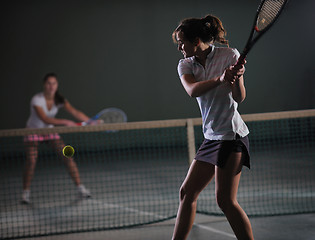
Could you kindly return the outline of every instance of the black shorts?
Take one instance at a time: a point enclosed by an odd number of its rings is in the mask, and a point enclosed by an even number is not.
[[[250,168],[250,162],[249,143],[248,136],[242,137],[237,135],[235,140],[211,140],[205,139],[196,154],[195,159],[196,160],[207,162],[217,166],[223,168],[229,156],[233,152],[242,152],[242,162],[246,167]]]

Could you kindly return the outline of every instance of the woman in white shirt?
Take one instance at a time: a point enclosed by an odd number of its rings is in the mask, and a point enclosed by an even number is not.
[[[55,118],[58,111],[62,107],[66,110],[78,120],[81,121],[86,121],[90,118],[80,111],[74,108],[58,91],[58,82],[56,74],[52,73],[49,73],[44,77],[43,92],[37,94],[32,98],[30,111],[31,113],[26,125],[27,128],[49,128],[55,125],[72,126],[78,126],[75,122],[70,120]],[[62,155],[62,150],[65,145],[59,134],[55,133],[56,134],[43,134],[45,135],[34,134],[26,136],[24,140],[26,147],[26,161],[23,179],[23,186],[22,203],[30,203],[30,188],[35,168],[38,155],[38,146],[40,142],[48,142],[55,149],[66,165],[70,175],[77,187],[78,191],[80,197],[90,197],[90,192],[81,183],[77,166],[73,158],[67,158]]]
[[[238,50],[227,47],[215,47],[213,43],[228,44],[222,23],[217,17],[210,15],[203,18],[192,18],[183,20],[173,33],[173,39],[184,56],[184,59],[180,60],[178,66],[178,72],[183,86],[189,96],[196,98],[202,114],[204,140],[195,157],[180,190],[180,202],[172,240],[186,239],[192,227],[196,211],[197,199],[200,193],[215,176],[216,199],[219,206],[227,218],[235,234],[238,239],[253,239],[251,224],[246,214],[237,202],[237,194],[239,182],[243,165],[250,167],[248,134],[248,129],[237,110],[237,105],[245,99],[245,89],[243,76],[245,62],[236,63],[239,56]]]

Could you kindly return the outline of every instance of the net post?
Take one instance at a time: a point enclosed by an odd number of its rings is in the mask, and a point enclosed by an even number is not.
[[[188,158],[189,164],[191,164],[193,159],[194,159],[196,151],[195,146],[194,126],[193,120],[194,119],[187,119],[187,136],[188,150],[188,154],[189,160]]]

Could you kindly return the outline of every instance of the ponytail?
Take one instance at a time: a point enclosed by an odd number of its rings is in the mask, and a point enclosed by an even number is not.
[[[55,94],[54,101],[56,105],[60,104],[64,104],[65,103],[65,99],[63,95],[60,94],[58,90],[57,90]]]
[[[217,42],[223,44],[228,45],[228,40],[225,39],[226,33],[222,23],[219,18],[216,17],[211,15],[207,15],[207,16],[201,19],[205,27],[205,32],[206,32],[211,36],[213,37],[213,42]]]

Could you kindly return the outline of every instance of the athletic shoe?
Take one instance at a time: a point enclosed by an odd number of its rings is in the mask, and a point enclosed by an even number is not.
[[[87,198],[91,197],[90,191],[87,189],[86,189],[84,185],[80,185],[76,188],[78,189],[78,194],[80,198]]]
[[[23,190],[22,197],[22,203],[27,204],[31,203],[30,202],[30,190]]]

